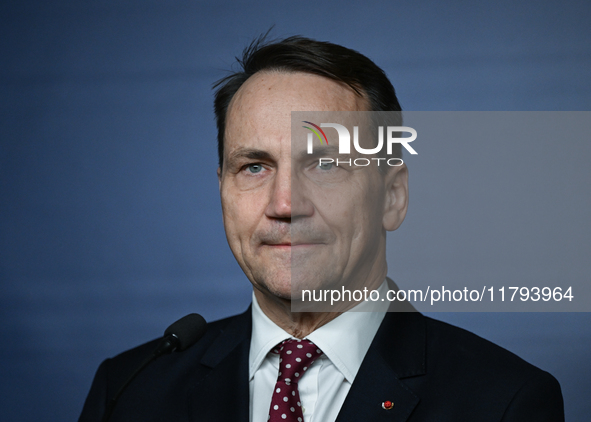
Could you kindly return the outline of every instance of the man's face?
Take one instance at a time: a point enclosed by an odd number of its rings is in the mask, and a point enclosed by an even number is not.
[[[346,111],[367,110],[366,100],[355,94],[350,88],[323,77],[304,73],[260,72],[249,78],[233,98],[227,113],[223,166],[219,173],[224,224],[229,245],[238,262],[258,293],[269,297],[289,300],[292,296],[292,282],[295,289],[363,286],[374,278],[381,283],[386,275],[385,260],[385,230],[397,227],[405,216],[406,197],[397,218],[401,221],[393,222],[388,211],[392,205],[394,190],[389,188],[392,177],[379,172],[376,166],[355,168],[320,168],[317,159],[311,160],[291,148],[291,111]],[[396,168],[390,172],[406,175],[406,168]],[[302,141],[301,151],[306,147]]]

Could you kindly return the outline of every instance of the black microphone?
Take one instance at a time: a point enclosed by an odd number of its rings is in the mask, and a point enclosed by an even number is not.
[[[194,344],[205,334],[206,328],[206,322],[202,316],[193,312],[175,322],[166,329],[163,337],[157,347],[152,353],[136,370],[127,380],[107,405],[102,421],[107,422],[110,418],[119,397],[126,388],[141,371],[149,364],[157,358],[165,354],[169,354],[175,351],[180,352],[185,350]]]

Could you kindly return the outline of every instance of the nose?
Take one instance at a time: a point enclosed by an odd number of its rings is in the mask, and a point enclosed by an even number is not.
[[[291,221],[293,219],[310,216],[314,213],[314,208],[311,202],[306,196],[304,190],[298,180],[297,176],[293,175],[290,168],[278,169],[272,187],[269,202],[265,212],[267,217],[271,218]]]

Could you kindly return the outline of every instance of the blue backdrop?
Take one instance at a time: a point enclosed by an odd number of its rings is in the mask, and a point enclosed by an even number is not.
[[[0,413],[5,421],[61,421],[77,419],[97,365],[107,357],[160,335],[169,323],[189,312],[200,312],[209,320],[243,311],[250,301],[250,286],[231,254],[223,232],[216,174],[216,154],[211,85],[232,66],[233,59],[251,39],[275,24],[274,36],[298,34],[339,43],[363,52],[384,68],[394,84],[405,110],[591,110],[591,4],[587,1],[420,1],[340,1],[328,2],[144,0],[96,1],[3,1],[0,6],[0,338]],[[555,375],[562,384],[568,421],[586,420],[591,412],[591,360],[591,316],[585,313],[522,314],[441,314],[435,315],[498,343]],[[573,250],[573,272],[564,276],[590,279],[589,192],[576,188],[566,203],[548,200],[558,221],[566,213],[577,233],[541,239],[539,261],[560,273],[565,273],[552,251]],[[411,222],[397,242],[397,268],[389,272],[401,282],[416,269],[404,265],[425,249],[425,265],[436,261],[437,250],[449,246],[449,237],[436,233],[446,227]],[[449,196],[419,197],[408,211],[452,207]],[[486,272],[490,261],[473,262],[469,270],[445,268],[446,277],[469,279]],[[568,168],[579,186],[588,186],[591,179],[589,165]],[[454,232],[451,242],[462,248],[479,242],[469,231]],[[462,193],[467,176],[459,166],[449,189]],[[570,191],[568,182],[557,181],[547,192]],[[561,161],[548,166],[548,171],[561,173]],[[477,197],[472,201],[476,212],[486,202]],[[497,228],[481,221],[481,229],[493,233]],[[589,147],[572,153],[589,158]],[[533,208],[548,204],[528,203]]]

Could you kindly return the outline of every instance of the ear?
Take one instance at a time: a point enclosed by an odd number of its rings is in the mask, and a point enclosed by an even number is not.
[[[389,167],[385,177],[385,196],[383,222],[383,228],[388,231],[394,231],[401,225],[406,215],[408,204],[408,170],[405,164],[394,167]]]
[[[217,172],[219,187],[220,191],[221,189],[221,169],[222,168],[218,167]]]

